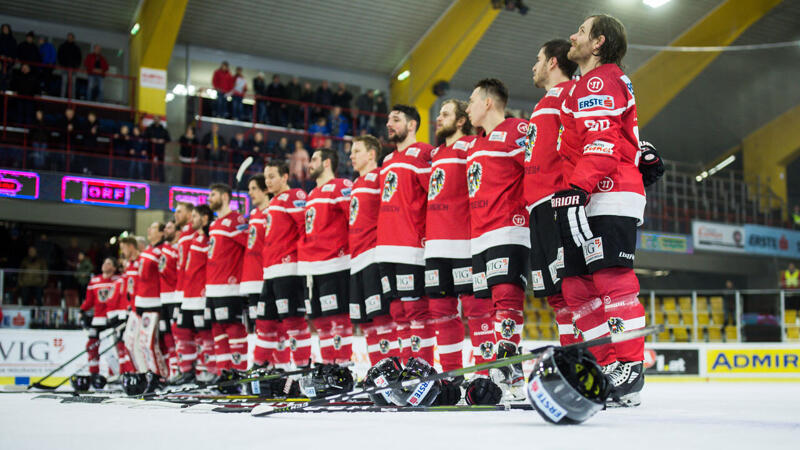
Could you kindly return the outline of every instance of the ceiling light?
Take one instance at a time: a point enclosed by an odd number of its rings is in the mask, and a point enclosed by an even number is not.
[[[398,81],[402,81],[410,77],[410,70],[406,70],[397,75],[397,79]]]
[[[175,99],[175,94],[171,93],[173,92],[168,92],[165,97],[165,102],[170,102]]]
[[[644,4],[651,7],[652,8],[657,8],[669,2],[671,0],[643,0]]]
[[[131,35],[134,36],[137,34],[140,29],[140,25],[138,22],[134,24],[131,29],[130,32]]]
[[[187,89],[185,88],[187,87],[182,84],[176,84],[173,88],[172,92],[176,95],[182,95],[182,96],[187,94]]]

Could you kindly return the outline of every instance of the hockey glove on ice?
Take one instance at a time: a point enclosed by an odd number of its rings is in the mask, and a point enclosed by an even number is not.
[[[499,386],[489,379],[484,377],[479,377],[471,380],[467,386],[465,394],[465,399],[468,405],[495,405],[499,403],[502,397],[502,391]]]
[[[664,174],[665,170],[663,162],[656,151],[655,147],[650,143],[646,141],[640,141],[641,156],[639,162],[639,170],[642,175],[643,183],[645,187],[652,185]]]

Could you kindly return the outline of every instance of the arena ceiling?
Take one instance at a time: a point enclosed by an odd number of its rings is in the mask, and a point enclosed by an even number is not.
[[[388,75],[453,2],[449,0],[301,0],[293,1],[257,0],[228,0],[223,4],[213,0],[189,0],[178,39],[181,43],[310,64]],[[643,128],[641,136],[655,142],[666,158],[707,164],[740,142],[743,137],[800,103],[800,46],[791,49],[722,53]],[[568,37],[588,13],[607,12],[619,17],[627,27],[630,44],[667,45],[720,4],[724,0],[673,0],[660,8],[650,8],[638,0],[524,0],[530,9],[526,16],[503,10],[451,81],[451,88],[468,92],[476,79],[493,75],[506,81],[513,98],[533,105],[543,93],[531,86],[530,67],[540,44],[554,37]],[[126,32],[138,5],[138,0],[105,0],[100,8],[94,0],[28,0],[24,2],[0,1],[0,10],[11,15]],[[785,0],[748,29],[733,44],[765,43],[800,39],[800,1]],[[630,49],[625,61],[627,73],[633,73],[656,52]]]

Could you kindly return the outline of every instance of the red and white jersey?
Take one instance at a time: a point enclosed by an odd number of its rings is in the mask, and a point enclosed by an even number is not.
[[[471,249],[473,255],[479,254],[490,248],[503,245],[522,245],[530,248],[530,232],[528,228],[528,217],[523,196],[524,156],[524,144],[528,126],[524,120],[509,117],[499,124],[495,129],[473,141],[469,150],[467,160],[467,183],[470,202]]]
[[[134,305],[137,308],[152,308],[161,306],[160,287],[159,261],[161,253],[160,248],[151,246],[139,254],[139,270],[136,285],[136,293]]]
[[[240,285],[240,291],[241,295],[257,294],[261,293],[263,282],[263,256],[262,251],[264,246],[265,234],[265,225],[266,221],[264,213],[255,207],[250,214],[248,222],[249,224],[247,238],[247,244],[244,256],[242,271],[242,279]]]
[[[350,272],[353,274],[376,262],[375,255],[375,250],[377,239],[377,233],[378,213],[380,205],[380,168],[377,168],[357,178],[354,183],[352,189],[349,208],[349,230]]]
[[[440,258],[463,259],[471,258],[470,243],[469,200],[467,187],[466,168],[468,149],[471,142],[475,140],[477,136],[464,136],[454,142],[452,146],[442,145],[432,151],[432,165],[427,197],[427,209],[425,243],[425,258]]]
[[[178,298],[182,298],[183,280],[184,274],[185,274],[186,260],[192,240],[198,235],[192,228],[190,223],[182,227],[180,236],[178,240],[177,249],[178,254],[177,265],[177,271],[176,286]]]
[[[205,307],[206,281],[206,273],[208,250],[208,238],[200,232],[196,232],[195,237],[190,243],[186,258],[185,273],[182,286],[183,294],[182,305],[182,309],[191,310],[203,310]]]
[[[168,242],[164,242],[159,247],[160,252],[158,268],[160,278],[159,282],[160,294],[162,304],[171,304],[180,303],[180,299],[177,294],[177,276],[178,252],[175,246]]]
[[[270,201],[265,218],[265,241],[263,251],[263,280],[281,277],[297,275],[297,252],[299,243],[304,235],[304,216],[306,200],[306,194],[303,190],[295,188],[279,194]]]
[[[424,265],[425,225],[428,183],[431,170],[431,156],[432,146],[418,141],[402,151],[394,151],[385,158],[380,172],[381,202],[378,219],[376,258],[377,262],[384,262],[417,265]]]
[[[206,271],[206,297],[220,297],[239,296],[244,251],[247,243],[247,233],[248,225],[243,216],[234,210],[223,217],[219,217],[210,225],[209,234],[208,261]]]
[[[550,199],[553,193],[566,188],[563,177],[562,160],[559,154],[559,139],[562,131],[560,118],[561,106],[575,82],[569,80],[552,87],[536,105],[529,121],[525,142],[525,149],[524,166],[525,170],[524,183],[524,194],[526,204],[530,210],[539,204]]]
[[[298,273],[302,275],[317,275],[349,270],[350,266],[348,232],[348,225],[350,198],[353,182],[347,179],[335,178],[322,185],[315,188],[311,191],[306,202],[305,211],[305,236],[301,241],[298,247]]]
[[[135,259],[126,261],[122,276],[125,286],[123,294],[118,297],[118,305],[117,309],[122,310],[127,310],[133,308],[135,299],[139,268],[139,255]]]
[[[81,311],[86,311],[90,309],[94,309],[94,319],[91,324],[98,327],[106,324],[107,311],[111,310],[113,307],[112,303],[115,297],[115,290],[118,285],[119,276],[113,275],[109,278],[104,277],[102,274],[92,277],[87,287],[85,300],[80,307]]]
[[[120,317],[121,318],[127,315],[127,310],[128,304],[125,279],[124,273],[118,276],[114,283],[114,295],[109,301],[107,307],[107,317],[109,318]]]
[[[566,184],[577,186],[591,193],[586,209],[587,216],[611,215],[637,218],[641,225],[646,201],[642,178],[638,168],[640,153],[637,111],[631,81],[616,64],[604,64],[590,71],[577,81],[571,93],[562,104],[561,117],[564,129],[560,152],[563,158],[576,166],[566,177]]]

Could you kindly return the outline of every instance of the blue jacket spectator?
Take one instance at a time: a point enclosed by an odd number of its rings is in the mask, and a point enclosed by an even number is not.
[[[348,118],[342,113],[341,107],[337,106],[332,109],[330,124],[330,130],[331,135],[335,137],[341,138],[350,133],[350,126]]]
[[[43,64],[54,65],[57,61],[57,53],[55,48],[52,43],[49,42],[46,37],[40,35],[39,42],[39,51],[41,58]]]

